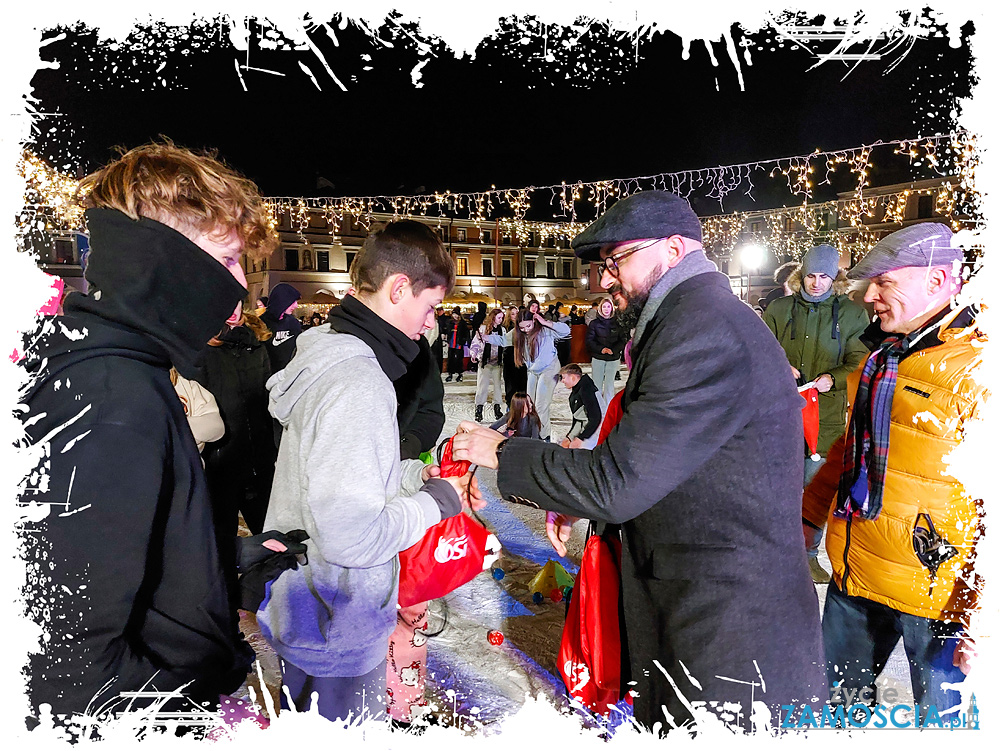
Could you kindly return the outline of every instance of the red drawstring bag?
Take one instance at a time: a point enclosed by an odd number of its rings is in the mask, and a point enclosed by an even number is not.
[[[606,715],[609,710],[608,705],[615,705],[621,697],[621,642],[619,604],[621,547],[617,526],[608,525],[603,535],[591,534],[586,541],[580,568],[569,604],[558,656],[558,666],[569,694],[593,712]]]
[[[621,698],[621,635],[619,606],[621,547],[619,526],[606,524],[603,535],[589,534],[581,560],[581,566],[572,591],[559,650],[558,667],[569,694],[593,712],[606,715],[610,711],[608,705],[615,705]],[[623,416],[621,403],[624,391],[619,391],[609,404],[597,444],[601,444]]]
[[[817,461],[821,458],[817,451],[817,447],[819,432],[819,418],[818,389],[808,384],[798,390],[800,394],[806,402],[802,409],[805,442],[812,456],[812,461]]]
[[[469,581],[496,559],[500,546],[496,537],[482,524],[464,513],[459,513],[429,528],[418,542],[400,553],[400,577],[398,603],[402,608],[441,597]],[[453,438],[448,440],[440,460],[441,477],[462,476],[468,472],[471,463],[453,461],[451,455]]]

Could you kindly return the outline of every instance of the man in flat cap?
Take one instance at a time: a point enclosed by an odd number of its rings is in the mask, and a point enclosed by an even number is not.
[[[899,230],[882,239],[847,276],[869,282],[864,300],[873,304],[877,319],[863,335],[874,351],[847,380],[851,411],[846,433],[833,444],[826,463],[803,493],[803,526],[807,542],[817,527],[827,524],[827,549],[834,570],[824,608],[823,627],[828,679],[837,700],[853,695],[875,703],[874,682],[901,637],[909,661],[914,698],[925,718],[931,704],[942,715],[961,704],[959,694],[947,686],[961,682],[968,671],[972,645],[964,638],[968,615],[975,602],[973,559],[981,519],[979,505],[950,473],[946,458],[958,443],[984,392],[973,376],[984,337],[974,325],[975,309],[956,305],[955,298],[962,286],[962,250],[954,244],[951,228],[939,223],[922,223]]]
[[[557,512],[558,537],[564,539],[575,516],[622,525],[623,654],[637,720],[647,727],[667,729],[697,724],[700,707],[746,729],[770,710],[772,724],[778,724],[780,706],[825,697],[818,604],[800,539],[801,453],[801,399],[780,346],[758,317],[732,293],[729,283],[702,251],[700,222],[686,201],[666,192],[642,192],[619,201],[572,242],[578,257],[601,264],[601,286],[611,294],[623,317],[635,321],[632,367],[624,392],[622,420],[593,452],[503,437],[464,421],[454,445],[456,456],[498,470],[498,484],[503,498]]]

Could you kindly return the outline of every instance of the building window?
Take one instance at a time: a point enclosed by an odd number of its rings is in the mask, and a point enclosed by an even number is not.
[[[535,232],[529,232],[529,244],[533,247],[540,247],[540,242],[539,233]]]
[[[356,252],[345,252],[346,262],[346,271],[349,272],[356,256]]]
[[[329,255],[329,251],[316,251],[316,255],[317,271],[322,272],[330,272]]]
[[[263,271],[267,271],[268,267],[268,260],[269,259],[265,258],[261,260],[261,270]]]
[[[465,257],[460,257],[456,259],[456,276],[468,276],[468,259]]]
[[[547,277],[551,279],[551,278],[555,278],[556,265],[555,261],[547,261],[546,263]]]
[[[917,218],[929,218],[933,216],[934,204],[934,195],[918,195]]]
[[[462,243],[467,242],[467,232],[466,228],[461,228],[457,228],[457,241]]]
[[[789,232],[793,231],[794,227],[794,223],[792,217],[786,217],[784,221],[784,227],[785,231]]]
[[[535,278],[535,260],[527,260],[525,263],[525,277],[530,278]]]
[[[493,277],[493,260],[485,257],[482,261],[482,276],[487,277]]]
[[[502,238],[502,244],[508,246],[512,244],[511,241],[511,236],[509,235],[503,235]]]
[[[493,243],[493,237],[492,230],[488,229],[482,229],[481,234],[482,240],[484,243],[491,244]]]
[[[285,256],[285,270],[292,271],[297,271],[299,268],[299,256],[297,248],[286,248],[284,252]]]
[[[761,221],[755,221],[750,223],[750,227],[751,233],[758,234],[761,232]]]
[[[564,260],[562,264],[562,277],[567,279],[572,277],[572,261]]]
[[[55,239],[55,245],[54,262],[60,264],[70,264],[74,263],[73,243],[72,239],[60,238]]]
[[[503,258],[501,261],[501,273],[502,277],[508,278],[513,276],[512,271],[512,263],[511,259],[507,258]]]
[[[444,243],[448,243],[450,239],[447,227],[438,227],[434,229]]]
[[[551,248],[555,248],[556,246],[556,240],[555,236],[550,236],[547,241],[547,246]]]

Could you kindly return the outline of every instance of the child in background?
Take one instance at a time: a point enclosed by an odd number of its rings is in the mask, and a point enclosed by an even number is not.
[[[486,342],[500,346],[513,346],[516,365],[526,365],[528,373],[527,393],[531,398],[540,419],[543,440],[550,440],[550,407],[560,365],[555,342],[571,335],[570,327],[565,323],[547,321],[537,310],[537,304],[534,300],[527,310],[518,315],[518,324],[513,330],[501,335],[494,334],[484,337]]]
[[[513,394],[509,412],[491,425],[491,429],[496,430],[507,437],[524,437],[536,439],[540,437],[540,420],[532,402],[527,393],[523,392]]]
[[[565,448],[580,448],[593,449],[597,444],[599,432],[606,408],[606,403],[601,392],[589,375],[584,374],[578,364],[569,363],[560,370],[559,375],[562,384],[570,391],[569,402],[573,421],[567,434],[560,445]]]

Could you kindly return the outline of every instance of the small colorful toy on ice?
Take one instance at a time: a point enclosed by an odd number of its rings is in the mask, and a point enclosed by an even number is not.
[[[555,603],[563,599],[563,592],[566,587],[572,587],[575,579],[557,562],[550,559],[530,582],[529,589],[532,594],[532,600],[538,605],[547,594]]]
[[[504,641],[504,635],[498,630],[490,630],[487,635],[487,639],[491,645],[498,646],[502,645]]]
[[[498,581],[502,580],[505,576],[505,570],[499,567],[493,568],[491,573],[493,578]]]

